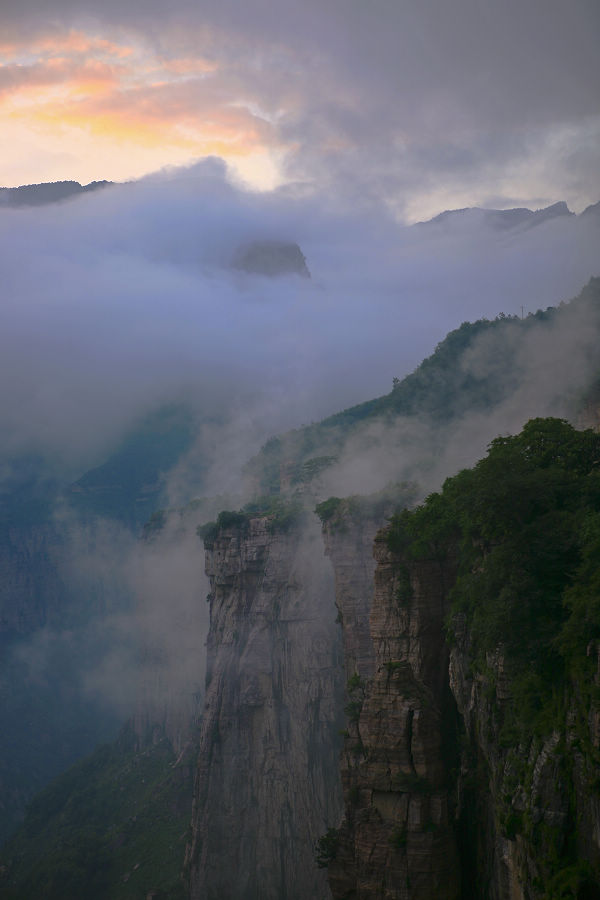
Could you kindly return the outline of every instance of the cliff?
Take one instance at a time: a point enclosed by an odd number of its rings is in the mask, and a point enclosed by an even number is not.
[[[448,481],[443,491],[375,536],[394,509],[352,497],[318,504],[324,539],[315,532],[316,520],[298,507],[357,481],[365,467],[344,467],[353,452],[369,453],[385,444],[397,478],[424,476],[465,409],[487,409],[506,398],[506,377],[471,378],[463,363],[477,336],[502,337],[500,356],[514,379],[514,336],[557,321],[569,313],[562,309],[524,319],[463,325],[438,347],[435,354],[388,395],[270,441],[246,472],[262,498],[238,513],[223,513],[205,533],[210,591],[206,701],[199,738],[189,729],[201,701],[202,641],[199,637],[206,590],[196,568],[202,557],[195,532],[164,534],[150,550],[151,561],[143,579],[145,600],[157,588],[149,632],[135,635],[142,648],[142,697],[132,724],[138,756],[160,746],[165,735],[177,761],[197,758],[193,817],[185,864],[191,898],[329,897],[326,879],[314,859],[327,866],[333,897],[531,899],[598,896],[598,688],[600,519],[596,444],[588,436],[573,438],[565,423],[539,426],[514,439],[498,439],[487,463]],[[398,418],[403,428],[412,415],[436,425],[434,442],[403,443],[399,432],[378,426]],[[80,480],[77,494],[87,510],[100,482],[115,465]],[[598,424],[598,392],[589,391],[580,418]],[[190,606],[179,607],[176,599],[182,579],[192,586]],[[594,305],[600,282],[596,279],[587,292]],[[0,782],[15,784],[14,774],[0,772]],[[42,740],[26,742],[47,757]],[[73,703],[53,700],[66,715]],[[145,530],[152,533],[163,512]],[[163,630],[175,637],[166,645]]]
[[[477,872],[469,896],[501,900],[538,900],[565,897],[589,900],[600,895],[600,793],[598,789],[599,712],[583,703],[579,685],[566,685],[562,715],[546,733],[533,733],[513,742],[506,739],[502,727],[515,700],[501,653],[488,656],[488,673],[474,677],[467,630],[463,631],[452,650],[449,669],[450,683],[466,733],[462,746],[461,773],[458,784],[465,841],[472,872]],[[596,661],[598,650],[596,646],[590,649]]]
[[[365,500],[329,498],[316,508],[321,519],[325,554],[332,562],[335,585],[335,601],[342,630],[344,666],[347,682],[356,677],[361,680],[371,678],[375,670],[375,657],[369,622],[374,589],[375,560],[373,553],[373,542],[378,531],[385,523],[384,509],[371,509]]]
[[[314,864],[314,846],[319,835],[342,814],[338,771],[343,683],[340,633],[335,618],[331,569],[323,554],[316,521],[279,522],[271,516],[220,515],[221,524],[205,537],[206,567],[211,583],[205,706],[200,735],[191,842],[187,856],[192,898],[249,898],[298,900],[328,898],[326,876]]]
[[[234,256],[233,267],[249,273],[272,277],[295,274],[305,278],[310,278],[310,273],[303,253],[296,243],[272,240],[265,240],[261,241],[255,241],[238,248]]]
[[[447,680],[448,653],[442,627],[447,608],[446,592],[449,573],[431,560],[409,571],[400,557],[389,550],[383,531],[375,540],[375,588],[369,616],[373,675],[367,680],[356,677],[348,682],[350,702],[346,708],[349,720],[342,764],[346,814],[336,835],[329,865],[330,887],[335,900],[346,898],[460,898],[460,870],[454,818],[454,795],[450,771],[456,759],[453,707]]]
[[[225,513],[206,535],[211,612],[206,703],[199,754],[192,843],[188,855],[192,897],[327,897],[312,858],[316,836],[317,862],[326,868],[333,900],[468,900],[543,900],[596,897],[600,888],[600,833],[598,669],[600,638],[597,577],[600,436],[552,419],[531,421],[517,437],[495,439],[485,460],[449,480],[420,507],[397,515],[379,532],[391,509],[356,497],[319,503],[325,550],[332,563],[344,661],[345,697],[340,682],[340,634],[317,613],[331,598],[332,587],[315,534],[307,538],[299,521],[239,513]],[[336,822],[333,734],[341,705],[347,718],[340,764],[345,814]]]
[[[397,516],[375,539],[375,590],[369,619],[374,657],[373,678],[349,681],[348,732],[342,761],[345,813],[341,826],[320,845],[335,900],[379,898],[479,898],[487,900],[550,900],[567,896],[584,900],[600,894],[599,663],[598,551],[600,543],[597,461],[600,457],[600,437],[591,431],[577,432],[559,420],[533,420],[517,437],[494,440],[487,458],[445,483],[442,493],[430,496],[424,506]]]

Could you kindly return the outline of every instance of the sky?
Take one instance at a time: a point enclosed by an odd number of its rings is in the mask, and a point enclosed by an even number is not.
[[[104,0],[2,0],[0,22],[0,184],[7,186],[55,180],[128,180],[171,166],[189,165],[205,156],[218,156],[227,161],[233,176],[263,191],[287,183],[315,192],[342,190],[358,205],[382,202],[400,221],[419,221],[450,207],[478,206],[539,208],[562,199],[577,213],[600,197],[600,8],[595,0],[452,0],[373,0],[302,0],[235,0],[176,0],[167,6],[154,0]]]

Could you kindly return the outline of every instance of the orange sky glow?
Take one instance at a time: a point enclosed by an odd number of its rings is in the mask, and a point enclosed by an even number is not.
[[[0,187],[66,179],[127,181],[171,167],[188,166],[209,155],[222,156],[232,177],[260,191],[293,184],[338,203],[383,205],[398,221],[420,221],[446,209],[470,206],[539,208],[564,199],[576,213],[597,202],[600,190],[597,26],[600,21],[587,0],[553,4],[554,16],[547,15],[547,0],[529,0],[516,18],[511,4],[487,4],[485,16],[472,16],[472,0],[410,4],[380,2],[375,10],[357,0],[328,0],[327,4],[282,0],[276,16],[265,0],[207,0],[202,4],[179,0],[164,10],[156,0],[107,0],[99,6],[88,0],[5,0],[0,25]]]
[[[270,189],[282,180],[278,163],[283,148],[278,147],[268,121],[219,86],[221,73],[215,60],[191,56],[172,57],[142,45],[74,31],[38,39],[29,45],[0,44],[0,140],[3,150],[0,160],[0,186],[69,179],[85,183],[102,178],[118,181],[136,178],[169,165],[184,165],[206,155],[220,155],[230,166],[234,174],[257,189]]]

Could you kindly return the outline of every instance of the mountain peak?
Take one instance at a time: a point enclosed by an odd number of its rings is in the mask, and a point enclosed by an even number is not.
[[[482,224],[494,230],[507,230],[521,226],[530,227],[559,216],[573,216],[565,201],[559,201],[549,206],[533,211],[524,207],[505,209],[490,209],[479,207],[469,207],[453,210],[446,210],[429,220],[417,223],[420,226],[438,226],[450,223],[471,224]]]
[[[234,267],[252,274],[265,275],[271,277],[290,274],[297,274],[306,278],[310,278],[310,273],[306,263],[306,259],[297,243],[273,240],[260,240],[248,243],[239,247],[234,256],[233,263]]]

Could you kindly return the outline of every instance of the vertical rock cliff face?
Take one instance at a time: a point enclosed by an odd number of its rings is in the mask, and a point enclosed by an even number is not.
[[[513,702],[511,679],[501,648],[488,654],[485,669],[475,667],[469,630],[461,617],[453,617],[453,646],[446,641],[444,624],[450,610],[449,593],[457,577],[451,549],[442,563],[433,559],[409,560],[389,548],[385,528],[375,537],[375,586],[370,613],[371,673],[364,654],[348,681],[347,728],[341,766],[346,813],[328,845],[330,886],[334,900],[459,900],[542,900],[565,897],[589,900],[600,895],[600,794],[598,787],[600,728],[596,697],[600,683],[600,647],[591,640],[587,656],[599,662],[593,686],[566,680],[555,718],[545,732],[516,738],[507,727]],[[369,602],[367,590],[362,608],[353,594],[364,575],[359,553],[353,582],[350,547],[356,547],[357,527],[348,522],[346,530],[325,524],[325,539],[336,568],[338,599],[344,630],[353,628],[348,608],[362,612]],[[350,648],[354,637],[346,635]]]
[[[327,864],[332,900],[589,900],[600,895],[600,715],[600,641],[590,639],[584,669],[570,668],[559,678],[553,701],[530,734],[520,726],[517,671],[504,636],[491,644],[493,652],[477,650],[477,631],[456,603],[450,619],[450,595],[464,585],[464,549],[452,529],[435,540],[397,529],[401,516],[378,532],[387,512],[353,498],[319,503],[325,551],[333,566],[339,626],[334,623],[331,576],[319,537],[295,525],[287,529],[273,516],[233,515],[207,539],[207,570],[211,581],[206,710],[202,726],[193,829],[188,859],[192,898],[326,898],[329,892],[313,861],[316,840],[320,861]],[[340,808],[337,776],[338,729],[345,725],[340,764],[344,809]],[[532,648],[536,645],[540,618],[535,618]],[[474,589],[473,604],[485,601]],[[448,620],[454,637],[447,641]]]
[[[361,679],[370,679],[375,670],[375,657],[369,622],[374,589],[375,560],[373,554],[373,543],[376,533],[384,523],[383,516],[368,516],[359,512],[353,514],[348,501],[339,501],[334,513],[323,521],[323,537],[326,555],[330,558],[334,569],[336,606],[342,629],[345,674],[347,682],[356,675]]]
[[[251,900],[318,900],[329,896],[325,872],[316,868],[314,846],[319,836],[341,817],[341,790],[339,785],[340,713],[343,706],[343,673],[340,628],[336,622],[331,567],[324,557],[316,520],[308,530],[296,524],[284,531],[269,516],[238,520],[206,539],[211,621],[207,647],[207,689],[200,741],[192,835],[188,856],[191,898]]]
[[[354,679],[349,682],[350,702],[346,708],[349,720],[343,758],[345,813],[328,871],[333,900],[384,898],[447,900],[461,896],[459,859],[454,822],[454,798],[449,772],[455,759],[454,706],[447,682],[448,655],[443,632],[448,572],[433,561],[409,569],[389,550],[383,530],[375,541],[375,587],[370,617],[370,632],[374,654],[372,679]]]
[[[502,723],[513,699],[501,652],[487,655],[487,674],[473,677],[468,630],[458,628],[449,666],[450,683],[466,733],[462,749],[459,785],[465,846],[478,882],[472,884],[471,895],[496,900],[533,900],[566,896],[586,900],[599,896],[597,876],[600,871],[600,794],[598,790],[598,765],[600,734],[598,713],[581,702],[576,685],[565,685],[564,712],[544,737],[532,735],[529,739],[512,745],[502,734]],[[594,644],[589,651],[597,656],[599,650]]]

